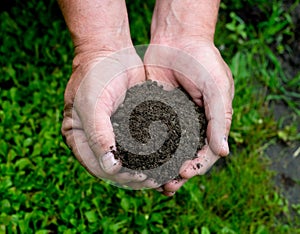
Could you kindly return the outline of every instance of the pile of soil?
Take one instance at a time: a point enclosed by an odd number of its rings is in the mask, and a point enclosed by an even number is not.
[[[123,166],[122,171],[127,171],[132,173],[141,172],[152,178],[159,184],[163,184],[174,178],[178,177],[180,168],[184,161],[195,158],[197,151],[205,145],[206,120],[203,108],[197,107],[186,93],[180,89],[174,89],[170,91],[163,90],[163,86],[158,86],[157,82],[149,81],[144,83],[133,87],[128,90],[124,101],[113,115],[111,119],[116,139],[117,150],[113,151],[115,158],[121,160]]]

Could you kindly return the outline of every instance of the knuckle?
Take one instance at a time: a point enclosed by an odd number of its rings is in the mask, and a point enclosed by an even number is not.
[[[104,142],[103,144],[105,137],[102,133],[101,133],[93,131],[90,135],[88,139],[89,147],[90,145],[91,149],[95,149],[97,147],[98,149],[98,147],[102,149],[104,148]]]

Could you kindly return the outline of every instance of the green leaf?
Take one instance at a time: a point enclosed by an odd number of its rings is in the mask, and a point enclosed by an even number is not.
[[[265,226],[264,225],[260,225],[257,230],[256,233],[257,234],[269,234],[269,233]]]
[[[145,217],[145,215],[139,214],[138,213],[135,217],[135,222],[137,225],[141,225],[142,226],[146,225],[147,221]]]
[[[85,212],[85,215],[88,221],[89,222],[91,223],[99,221],[99,218],[96,212],[94,211],[89,211]]]
[[[31,145],[33,141],[32,138],[26,138],[23,143],[23,146],[26,147],[30,146]]]
[[[8,151],[8,146],[7,142],[3,141],[5,140],[0,140],[0,155],[5,156],[6,158]]]
[[[120,203],[122,208],[126,211],[128,212],[129,210],[130,205],[129,200],[128,198],[124,197],[121,199],[121,203]]]
[[[42,230],[38,230],[34,233],[37,234],[49,234],[49,230],[44,230],[40,229]]]
[[[201,234],[210,234],[210,232],[208,228],[204,226],[201,228]]]
[[[238,234],[236,232],[227,227],[223,227],[225,228],[222,228],[221,233],[224,234]]]
[[[17,161],[15,165],[15,166],[19,168],[19,170],[22,170],[28,167],[29,167],[33,166],[32,162],[27,158],[22,158],[18,160]]]
[[[3,191],[7,189],[13,185],[13,184],[10,177],[3,177],[5,178],[0,178],[0,191]]]
[[[1,201],[0,204],[1,212],[4,212],[9,211],[10,207],[11,209],[11,204],[9,200],[7,199],[5,199]]]
[[[153,213],[150,218],[150,222],[157,222],[155,223],[163,224],[163,216],[159,213]]]

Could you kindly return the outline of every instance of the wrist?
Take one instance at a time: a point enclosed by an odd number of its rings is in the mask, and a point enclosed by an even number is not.
[[[209,1],[203,0],[173,0],[167,1],[161,0],[157,0],[153,16],[151,28],[151,43],[160,43],[166,41],[180,40],[182,38],[189,38],[193,37],[213,42],[219,7],[219,0],[213,0]]]
[[[103,33],[100,33],[96,35],[92,34],[88,35],[89,34],[79,37],[73,37],[72,40],[74,45],[75,51],[75,55],[77,56],[83,54],[107,54],[107,55],[126,48],[130,48],[134,46],[133,45],[130,36],[122,35],[114,35],[110,34],[100,35]]]
[[[109,51],[114,51],[133,46],[130,35],[129,25],[125,1],[95,0],[88,0],[84,1],[78,0],[58,0],[61,9],[67,25],[70,31],[76,54],[88,51],[94,52],[106,50]]]

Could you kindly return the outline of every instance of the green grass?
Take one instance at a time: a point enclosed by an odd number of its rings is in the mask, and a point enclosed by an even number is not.
[[[71,65],[73,52],[70,37],[55,1],[46,2],[29,0],[21,2],[7,11],[0,12],[0,80],[1,86],[0,101],[0,233],[133,233],[253,233],[257,234],[274,233],[300,233],[299,223],[291,218],[287,201],[275,190],[263,151],[268,143],[278,138],[287,141],[299,140],[299,134],[294,127],[295,123],[290,123],[289,128],[283,128],[280,123],[276,123],[269,108],[270,100],[281,100],[291,107],[293,115],[299,115],[299,104],[295,101],[299,96],[300,75],[291,78],[286,76],[276,56],[289,49],[282,38],[293,40],[294,30],[288,11],[284,11],[280,1],[273,1],[271,5],[265,1],[250,1],[250,4],[257,4],[266,15],[266,19],[258,24],[247,23],[235,13],[242,8],[244,1],[240,0],[222,3],[220,16],[216,36],[216,43],[231,68],[235,78],[236,92],[234,102],[234,118],[230,137],[231,155],[225,160],[226,166],[213,168],[208,175],[191,179],[173,198],[166,198],[153,190],[133,191],[123,190],[91,177],[80,165],[63,142],[60,133],[63,105],[63,92],[71,72]],[[132,36],[135,44],[147,43],[153,5],[154,1],[136,1],[129,3]],[[299,206],[294,206],[294,209],[300,212]]]

